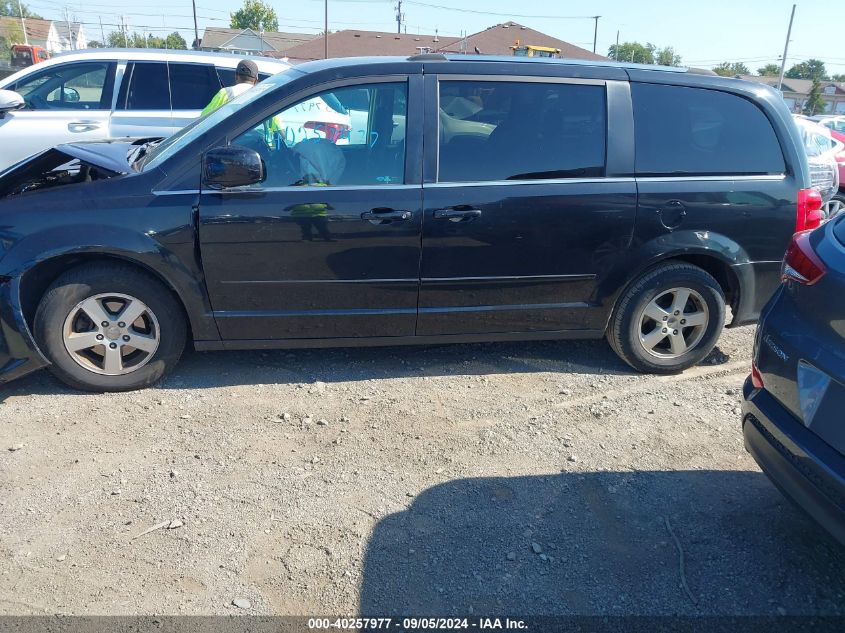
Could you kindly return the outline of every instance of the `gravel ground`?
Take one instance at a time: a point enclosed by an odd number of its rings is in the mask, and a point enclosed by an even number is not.
[[[44,371],[0,388],[0,556],[0,614],[442,614],[845,614],[845,552],[778,493],[743,450],[738,413],[741,385],[748,371],[753,328],[727,331],[708,361],[678,377],[635,375],[600,341],[474,345],[422,348],[189,354],[164,384],[144,392],[97,396],[69,391]],[[686,591],[679,566],[679,547],[684,553]]]

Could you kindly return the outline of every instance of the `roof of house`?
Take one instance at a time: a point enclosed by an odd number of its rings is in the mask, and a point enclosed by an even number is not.
[[[50,29],[52,22],[48,20],[41,20],[27,17],[24,21],[26,28],[26,33],[29,40],[42,41],[46,41],[49,37]],[[9,38],[9,34],[22,34],[20,18],[14,17],[0,17],[0,37]],[[24,42],[14,42],[18,44]]]
[[[261,35],[251,29],[236,29],[213,27],[207,27],[204,31],[200,47],[217,49],[230,47],[231,48],[238,48],[233,42],[240,37],[245,36],[258,39]],[[302,44],[314,38],[313,34],[276,32],[267,31],[263,32],[263,39],[269,49],[280,52]]]
[[[560,49],[562,58],[567,58],[593,60],[604,60],[608,58],[580,47],[514,22],[507,22],[490,27],[467,37],[464,42],[460,37],[453,43],[441,46],[437,50],[447,52],[457,52],[476,53],[486,55],[513,55],[511,47],[517,44],[547,47]]]
[[[785,93],[792,93],[806,95],[810,93],[813,84],[812,80],[802,79],[793,79],[784,77],[781,90]],[[778,82],[778,76],[772,76],[742,75],[741,79],[762,83],[776,88]],[[833,86],[837,96],[845,95],[845,82],[822,81],[821,86],[823,95],[826,87]]]
[[[328,39],[329,57],[390,56],[410,56],[418,53],[423,49],[438,50],[439,47],[457,42],[459,38],[395,33],[360,30],[344,30],[329,34]],[[314,60],[324,58],[325,39],[321,36],[310,41],[287,50],[285,56],[293,60]]]

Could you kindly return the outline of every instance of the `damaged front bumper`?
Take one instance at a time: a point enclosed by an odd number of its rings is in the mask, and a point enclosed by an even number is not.
[[[16,278],[0,277],[0,384],[20,377],[44,367],[49,364],[38,348],[31,334],[21,309],[19,287],[20,280]]]

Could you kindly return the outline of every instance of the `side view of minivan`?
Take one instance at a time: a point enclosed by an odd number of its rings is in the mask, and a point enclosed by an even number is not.
[[[174,366],[189,339],[197,350],[250,349],[606,337],[621,358],[638,371],[675,374],[703,360],[714,347],[730,312],[729,327],[753,323],[779,282],[782,256],[794,232],[819,225],[821,198],[811,185],[807,162],[795,123],[778,92],[757,84],[672,68],[552,59],[426,55],[404,58],[336,59],[307,63],[270,77],[238,99],[163,141],[141,145],[119,142],[60,145],[20,164],[0,177],[0,381],[49,365],[68,385],[91,390],[130,390],[153,384]],[[351,111],[360,134],[301,138],[267,131],[285,125],[299,106],[317,98]]]

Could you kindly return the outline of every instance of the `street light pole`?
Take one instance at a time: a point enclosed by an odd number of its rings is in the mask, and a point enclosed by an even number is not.
[[[324,5],[324,55],[325,59],[328,59],[328,0],[325,0]]]
[[[782,89],[782,84],[784,76],[786,61],[787,63],[787,55],[788,49],[796,6],[797,5],[793,4],[786,40],[784,50],[779,76],[777,87],[779,91]]]

